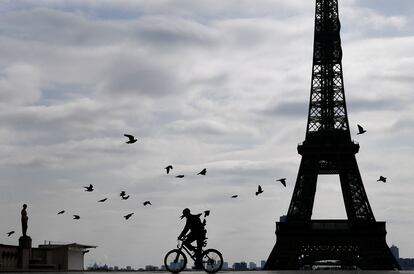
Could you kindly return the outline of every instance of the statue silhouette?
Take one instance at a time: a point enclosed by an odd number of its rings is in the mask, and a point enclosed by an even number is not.
[[[201,214],[194,215],[190,213],[190,209],[185,208],[181,217],[181,219],[186,218],[186,223],[184,228],[177,239],[183,239],[183,244],[191,250],[195,250],[195,258],[196,256],[195,265],[195,269],[202,269],[202,262],[201,253],[203,244],[206,237],[205,221],[201,222],[200,218]],[[195,241],[198,243],[196,248],[190,244]]]
[[[27,210],[26,212],[27,205],[25,204],[23,204],[23,207],[21,211],[21,219],[22,229],[23,237],[26,237],[27,235],[28,221]]]

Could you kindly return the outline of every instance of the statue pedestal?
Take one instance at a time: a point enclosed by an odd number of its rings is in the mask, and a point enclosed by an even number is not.
[[[31,255],[32,239],[28,236],[21,236],[19,239],[19,250],[18,267],[21,269],[28,269],[29,267],[29,261],[31,257]]]

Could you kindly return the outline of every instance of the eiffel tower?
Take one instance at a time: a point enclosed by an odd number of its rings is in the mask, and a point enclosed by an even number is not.
[[[291,270],[308,268],[323,261],[334,260],[344,268],[356,267],[365,270],[387,270],[400,269],[399,264],[390,251],[386,243],[386,235],[385,222],[376,222],[367,197],[355,157],[359,150],[359,145],[351,141],[344,91],[342,67],[342,54],[340,34],[340,23],[338,13],[338,0],[316,0],[314,39],[313,68],[309,110],[305,142],[297,146],[298,152],[302,156],[295,187],[287,215],[276,223],[276,231],[277,241],[265,265],[266,270]],[[338,174],[340,181],[346,212],[348,219],[322,220],[311,220],[318,174]]]

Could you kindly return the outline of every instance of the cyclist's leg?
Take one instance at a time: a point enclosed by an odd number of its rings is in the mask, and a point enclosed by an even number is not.
[[[201,268],[202,266],[202,251],[203,243],[205,238],[204,235],[198,235],[197,239],[197,248],[195,254],[196,259],[195,264],[196,267]]]
[[[192,242],[196,240],[196,238],[194,234],[195,233],[190,232],[187,236],[183,243],[189,250],[193,251],[194,249],[194,248],[191,244]]]

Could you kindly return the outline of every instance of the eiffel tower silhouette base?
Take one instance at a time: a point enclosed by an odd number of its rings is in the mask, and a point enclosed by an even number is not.
[[[307,223],[276,222],[276,231],[277,241],[266,263],[264,269],[269,270],[292,270],[305,269],[310,267],[319,261],[333,260],[344,269],[358,268],[364,270],[390,270],[399,269],[399,265],[395,258],[390,251],[385,240],[386,233],[385,222],[357,223],[351,223],[347,220],[313,220]]]

